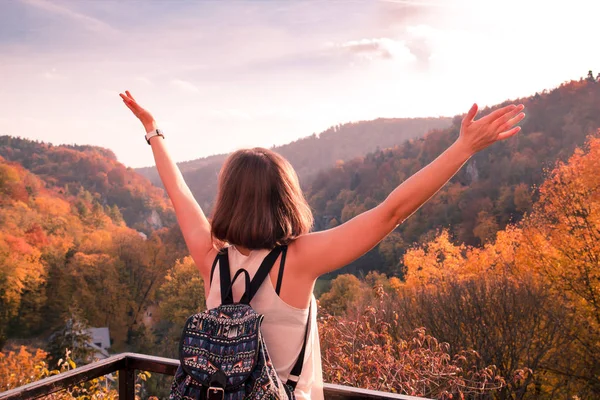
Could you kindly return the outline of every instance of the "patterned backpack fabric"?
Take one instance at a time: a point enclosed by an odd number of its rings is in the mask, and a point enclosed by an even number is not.
[[[210,278],[211,283],[215,267],[219,261],[221,297],[222,303],[219,307],[190,316],[184,326],[179,348],[180,364],[171,387],[170,400],[190,400],[295,399],[294,391],[302,369],[308,333],[308,322],[305,334],[305,340],[297,361],[290,374],[290,379],[283,385],[272,364],[260,330],[263,317],[248,305],[267,276],[278,256],[282,254],[276,294],[279,294],[287,246],[281,246],[273,249],[264,260],[252,280],[246,270],[240,269],[231,281],[226,247],[215,257]],[[232,285],[241,274],[245,275],[246,289],[239,303],[233,303]]]

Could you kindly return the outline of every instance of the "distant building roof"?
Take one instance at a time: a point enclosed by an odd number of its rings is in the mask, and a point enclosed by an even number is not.
[[[100,359],[104,359],[109,357],[109,352],[104,349],[100,347],[93,343],[88,343],[88,346],[94,350],[95,352],[95,358]]]
[[[89,328],[88,331],[91,337],[91,342],[102,349],[106,349],[110,348],[110,335],[108,327],[103,327],[99,328]]]

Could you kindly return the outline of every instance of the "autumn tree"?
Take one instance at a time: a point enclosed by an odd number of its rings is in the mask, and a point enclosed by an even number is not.
[[[41,253],[38,249],[28,244],[23,238],[0,230],[0,348],[2,348],[7,338],[7,330],[9,321],[16,316],[20,306],[22,293],[25,288],[35,286],[39,284],[43,278],[43,266],[40,259]]]
[[[188,317],[205,309],[205,288],[204,283],[192,258],[188,256],[176,262],[173,268],[167,272],[163,282],[158,290],[157,298],[161,314],[161,323],[158,328],[157,334],[164,338],[160,344],[161,351],[164,356],[177,357],[177,346],[184,324]]]
[[[156,291],[162,282],[166,273],[172,266],[166,247],[162,245],[162,239],[156,234],[152,235],[149,239],[145,240],[136,233],[123,232],[115,238],[115,244],[120,266],[118,269],[121,281],[129,289],[128,314],[129,318],[128,325],[128,340],[141,321],[143,310],[153,302]]]
[[[164,281],[159,289],[159,295],[161,311],[165,319],[170,321],[177,325],[182,327],[188,317],[193,314],[200,312],[205,308],[205,288],[204,283],[192,258],[189,256],[177,261],[175,265],[166,275]]]
[[[527,221],[524,227],[523,244],[520,253],[521,262],[540,276],[557,299],[563,299],[566,303],[564,307],[578,319],[575,324],[562,324],[571,340],[570,350],[547,368],[566,379],[579,381],[580,395],[600,392],[600,189],[600,138],[591,137],[586,150],[578,149],[568,162],[558,164],[540,190],[540,200],[535,206],[533,215]]]
[[[332,281],[329,291],[321,295],[319,299],[321,307],[329,313],[333,315],[345,315],[351,310],[356,310],[358,305],[362,298],[363,294],[363,285],[359,279],[355,276],[350,274],[344,274],[337,277]]]

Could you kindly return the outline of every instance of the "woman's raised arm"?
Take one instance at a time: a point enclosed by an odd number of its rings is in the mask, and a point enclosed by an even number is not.
[[[162,137],[155,136],[150,139],[150,143],[159,175],[174,207],[177,219],[189,251],[199,269],[206,267],[205,258],[212,247],[211,232],[210,224],[201,208],[193,196],[180,171],[168,152],[165,141]],[[156,128],[156,122],[150,113],[139,105],[127,90],[124,94],[119,94],[125,104],[142,123],[148,133]],[[208,272],[200,270],[203,276],[208,276]]]
[[[472,155],[497,141],[511,137],[519,131],[521,127],[514,127],[524,118],[523,105],[511,105],[495,111],[476,121],[477,105],[473,106],[463,120],[459,137],[455,143],[431,163],[412,176],[395,189],[380,205],[355,217],[341,225],[331,229],[304,235],[295,240],[289,249],[289,254],[294,257],[307,279],[315,279],[321,275],[342,267],[357,259],[375,246],[401,223],[411,215],[447,183]]]

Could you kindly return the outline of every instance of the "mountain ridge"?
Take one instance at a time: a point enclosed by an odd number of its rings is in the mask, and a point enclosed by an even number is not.
[[[450,126],[452,119],[447,117],[431,118],[380,118],[369,121],[352,122],[333,126],[319,134],[315,134],[298,139],[287,144],[270,148],[285,157],[292,165],[296,171],[303,186],[307,185],[314,175],[322,169],[333,167],[338,160],[347,160],[364,155],[379,148],[385,148],[402,143],[408,139],[418,137],[434,129]],[[210,211],[216,191],[216,177],[227,154],[220,154],[181,163],[177,163],[194,196],[205,211]],[[143,167],[135,170],[147,178],[158,187],[163,187],[155,167]]]

